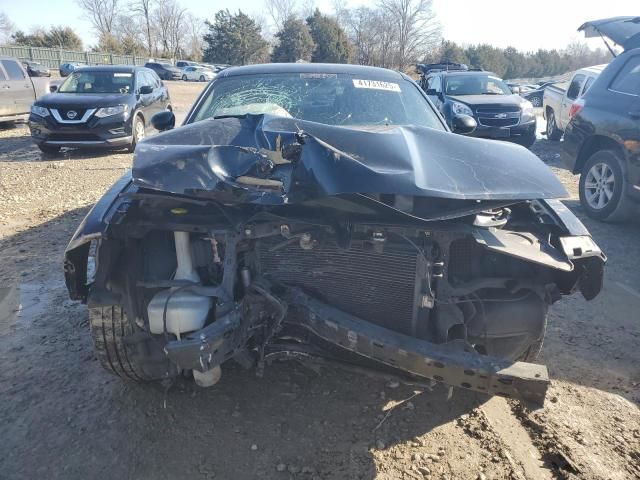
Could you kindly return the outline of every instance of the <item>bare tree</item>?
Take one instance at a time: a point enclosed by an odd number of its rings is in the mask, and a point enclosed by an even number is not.
[[[145,28],[147,47],[149,56],[153,56],[153,48],[151,20],[152,6],[154,2],[153,0],[135,0],[130,6],[132,12],[138,15],[143,19]]]
[[[83,11],[85,16],[91,23],[100,36],[111,35],[113,31],[114,23],[116,19],[119,0],[76,0],[77,4]]]
[[[4,12],[0,12],[0,42],[4,43],[9,40],[11,35],[15,31],[15,26],[8,16]]]
[[[404,70],[411,63],[423,57],[428,51],[436,46],[440,39],[440,26],[435,17],[432,6],[432,0],[380,0],[379,6],[388,14],[391,20],[397,36],[397,69]]]
[[[265,0],[265,7],[277,31],[281,30],[286,20],[295,14],[296,2],[295,0]]]
[[[188,12],[185,17],[186,37],[185,47],[188,56],[193,60],[198,61],[202,59],[203,41],[203,37],[206,32],[204,20],[197,17]]]
[[[175,0],[160,0],[157,7],[154,12],[154,23],[157,28],[159,39],[163,49],[163,55],[172,57],[176,57],[183,49],[184,38],[186,33],[183,27],[183,22],[186,18],[187,10],[179,5]]]

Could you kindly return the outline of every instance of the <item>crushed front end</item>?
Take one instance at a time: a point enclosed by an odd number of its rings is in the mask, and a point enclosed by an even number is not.
[[[112,351],[126,358],[134,374],[142,378],[166,378],[190,369],[199,385],[212,385],[220,377],[220,366],[230,359],[262,369],[266,360],[279,356],[321,356],[415,379],[428,379],[472,390],[542,403],[549,381],[546,367],[532,363],[541,348],[550,304],[579,289],[588,300],[600,291],[605,258],[580,222],[556,200],[516,199],[497,193],[479,198],[449,198],[413,195],[399,187],[397,193],[374,193],[355,183],[352,192],[328,192],[335,183],[322,170],[326,157],[315,154],[316,164],[303,158],[319,144],[348,170],[343,151],[311,134],[296,133],[283,143],[282,129],[275,132],[260,125],[271,148],[246,148],[227,153],[183,149],[180,158],[171,156],[171,169],[188,170],[184,157],[205,158],[210,168],[190,166],[201,173],[197,183],[207,186],[215,174],[220,184],[202,189],[180,183],[153,189],[168,178],[158,164],[142,158],[132,180],[123,179],[87,217],[68,247],[64,268],[71,297],[88,303],[91,309],[121,308],[128,324],[121,346]],[[244,165],[243,171],[230,173],[223,156]],[[307,179],[297,201],[293,184]],[[157,157],[167,159],[167,150],[156,148]],[[243,155],[253,156],[253,165]]]

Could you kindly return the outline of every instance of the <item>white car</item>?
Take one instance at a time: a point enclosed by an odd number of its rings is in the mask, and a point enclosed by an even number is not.
[[[188,66],[183,69],[182,78],[183,81],[201,81],[201,82],[213,80],[217,75],[211,70],[203,67]]]

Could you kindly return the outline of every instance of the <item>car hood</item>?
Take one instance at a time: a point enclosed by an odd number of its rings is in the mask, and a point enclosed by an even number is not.
[[[449,96],[452,99],[470,105],[498,105],[519,106],[523,101],[521,97],[517,94],[513,94],[509,95],[471,95]]]
[[[578,27],[578,31],[584,31],[586,38],[605,36],[622,47],[625,51],[640,47],[640,17],[626,16],[589,21]]]
[[[214,198],[226,203],[258,203],[268,205],[291,204],[340,194],[391,194],[472,201],[493,200],[515,201],[567,197],[565,189],[548,167],[525,148],[517,145],[456,135],[450,132],[415,126],[380,126],[361,128],[348,128],[268,115],[247,115],[204,120],[149,138],[138,144],[133,162],[132,177],[138,187],[177,194]]]
[[[125,94],[87,94],[65,93],[51,93],[43,96],[37,100],[36,105],[53,108],[64,108],[68,107],[87,108],[92,108],[110,106],[121,104],[129,104],[131,95]]]

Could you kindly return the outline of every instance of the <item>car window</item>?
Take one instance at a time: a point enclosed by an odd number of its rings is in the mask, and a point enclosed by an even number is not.
[[[610,88],[615,91],[635,95],[640,95],[640,55],[636,55],[628,60],[616,77],[612,83]]]
[[[129,72],[121,72],[99,71],[83,70],[85,71],[74,71],[60,86],[57,92],[64,93],[123,93],[121,94],[131,93],[133,89],[133,73]]]
[[[571,100],[575,100],[578,96],[581,90],[582,84],[585,79],[585,75],[579,74],[574,76],[570,84],[566,94],[567,98]]]
[[[220,116],[239,116],[249,114],[270,114],[338,126],[413,125],[444,129],[437,115],[416,85],[400,78],[394,81],[360,77],[346,74],[288,73],[262,75],[247,75],[227,77],[214,81],[213,88],[209,89],[194,116],[194,121]]]
[[[585,95],[588,90],[595,80],[595,77],[588,77],[586,81],[582,90],[581,97]]]
[[[24,73],[22,69],[17,62],[13,60],[4,59],[0,61],[4,67],[8,76],[10,80],[23,80],[25,77]]]
[[[430,85],[429,88],[433,89],[437,92],[440,93],[442,90],[441,80],[440,76],[434,76]]]
[[[160,88],[162,84],[160,79],[157,74],[153,71],[147,71],[149,72],[145,72],[151,80],[153,82],[152,85],[156,88]]]
[[[487,74],[472,74],[470,75],[453,75],[447,76],[445,90],[447,95],[511,95],[512,91],[500,78]]]

